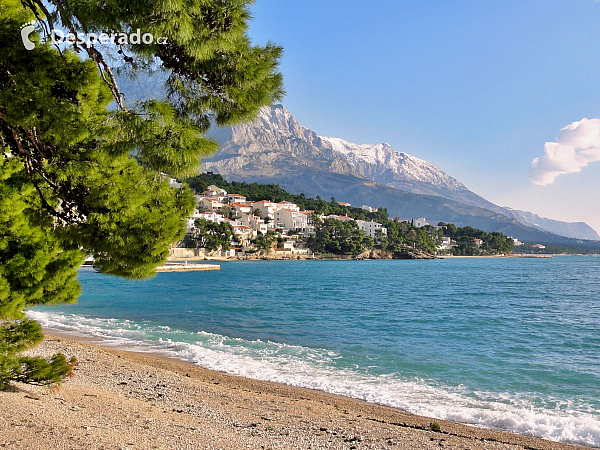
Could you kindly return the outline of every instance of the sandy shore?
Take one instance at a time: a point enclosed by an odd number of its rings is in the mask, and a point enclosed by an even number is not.
[[[47,355],[60,351],[79,360],[73,378],[63,383],[59,390],[18,384],[8,391],[0,392],[0,448],[19,449],[117,449],[198,449],[293,449],[438,449],[442,447],[457,449],[556,449],[581,448],[514,434],[489,430],[407,414],[400,411],[330,394],[273,383],[252,380],[203,369],[193,365],[148,354],[119,351],[59,335],[47,335],[46,341],[32,353]],[[428,429],[433,421],[440,425],[439,433]]]

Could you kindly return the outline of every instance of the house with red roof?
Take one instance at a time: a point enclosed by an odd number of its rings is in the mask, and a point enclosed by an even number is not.
[[[231,209],[234,213],[237,218],[241,218],[245,215],[247,215],[251,214],[252,210],[252,206],[244,204],[238,203],[233,203],[231,204],[230,205]]]
[[[226,202],[231,204],[235,203],[239,203],[243,204],[246,203],[246,197],[242,195],[236,194],[227,194],[226,198]]]

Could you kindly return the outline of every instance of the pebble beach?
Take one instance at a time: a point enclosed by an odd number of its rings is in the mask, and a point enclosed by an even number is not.
[[[21,449],[199,449],[440,449],[568,449],[583,448],[521,435],[485,429],[408,414],[398,410],[348,398],[281,384],[247,379],[201,368],[192,364],[149,354],[128,352],[100,346],[78,337],[48,334],[44,342],[30,353],[48,356],[60,351],[79,360],[72,377],[57,388],[16,384],[0,394],[0,448]]]

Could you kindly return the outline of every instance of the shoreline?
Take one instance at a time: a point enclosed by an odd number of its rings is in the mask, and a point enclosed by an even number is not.
[[[238,261],[403,261],[457,259],[474,259],[472,258],[487,259],[491,258],[500,259],[523,258],[532,257],[527,255],[479,255],[467,256],[441,255],[426,259],[416,258],[359,258],[355,255],[322,256],[318,255],[314,257],[299,256],[289,257],[270,255],[269,256],[251,257],[245,256],[223,257],[207,257],[203,256],[184,258],[169,258],[166,262],[183,262],[187,261],[200,262],[205,262],[216,261],[220,262],[227,261],[233,262]],[[540,258],[550,258],[557,255],[540,256]]]
[[[223,257],[211,257],[201,256],[185,258],[168,258],[167,263],[172,262],[183,262],[187,261],[200,262],[208,262],[213,261],[222,262],[227,261],[231,262],[240,261],[355,261],[396,260],[400,261],[407,260],[424,260],[418,258],[414,259],[408,258],[359,258],[349,255],[327,256],[317,255],[314,257],[308,257],[303,255],[299,255],[291,257],[288,256],[265,255],[258,257],[243,256]],[[438,255],[427,260],[460,259],[551,259],[555,257],[583,257],[585,256],[596,257],[600,256],[600,254],[517,254],[507,255]]]
[[[320,391],[240,377],[202,368],[192,363],[161,354],[125,351],[101,345],[101,339],[45,329],[45,342],[30,353],[47,355],[60,351],[79,360],[73,379],[64,382],[57,393],[42,387],[19,385],[10,392],[0,392],[0,444],[12,444],[11,448],[89,448],[91,443],[97,446],[129,448],[337,448],[397,448],[401,449],[446,447],[459,449],[498,448],[574,449],[585,448],[502,431],[498,431],[414,415],[395,409]],[[35,426],[29,429],[25,425],[37,411]],[[440,424],[440,432],[430,431],[430,423]]]

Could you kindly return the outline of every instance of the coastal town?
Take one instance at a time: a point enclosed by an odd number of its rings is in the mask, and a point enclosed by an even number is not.
[[[249,255],[270,255],[277,258],[315,258],[315,249],[310,244],[318,230],[318,225],[328,221],[336,221],[348,223],[366,238],[365,249],[370,249],[388,239],[388,229],[383,223],[373,220],[365,220],[347,215],[318,213],[314,210],[304,210],[296,203],[289,201],[276,202],[269,199],[251,201],[244,195],[229,192],[216,185],[209,185],[205,190],[195,195],[196,207],[192,215],[187,220],[185,238],[173,245],[170,250],[171,259],[184,258],[207,257],[226,258],[245,257]],[[391,222],[415,229],[426,229],[433,237],[433,246],[430,253],[441,254],[452,252],[458,245],[457,241],[444,233],[449,228],[445,225],[432,225],[423,217],[412,219],[403,219],[396,217]],[[202,224],[223,225],[231,231],[219,245],[203,246],[198,242],[206,242],[199,239],[200,235],[206,232]],[[471,243],[479,250],[486,244],[483,239],[473,238]],[[361,205],[360,209],[368,213],[377,213],[379,209],[368,205]],[[340,207],[351,208],[350,202],[336,202]],[[170,186],[177,187],[181,185],[174,179],[169,179]],[[523,245],[517,239],[511,238],[516,246]],[[213,229],[210,233],[219,233]]]
[[[277,237],[277,243],[272,250],[274,255],[283,257],[302,256],[315,256],[306,245],[306,239],[315,234],[314,211],[301,209],[297,204],[290,202],[274,202],[270,200],[248,201],[245,196],[228,192],[218,186],[212,185],[195,197],[197,205],[192,216],[187,219],[186,236],[193,237],[198,231],[197,222],[203,220],[213,223],[230,225],[233,232],[230,249],[221,248],[213,252],[212,256],[244,256],[248,250],[255,250],[253,243],[257,237],[271,234]],[[356,220],[350,217],[332,214],[328,215],[318,215],[319,219],[332,219],[355,222],[360,230],[373,239],[381,233],[385,235],[388,231],[382,224],[374,221]],[[171,249],[171,255],[181,257],[207,255],[207,249],[191,249],[180,246],[186,243],[185,239]],[[370,212],[376,212],[377,209],[364,204],[361,208]],[[170,185],[178,187],[177,180],[170,179]],[[352,206],[348,203],[339,202],[343,206]]]

